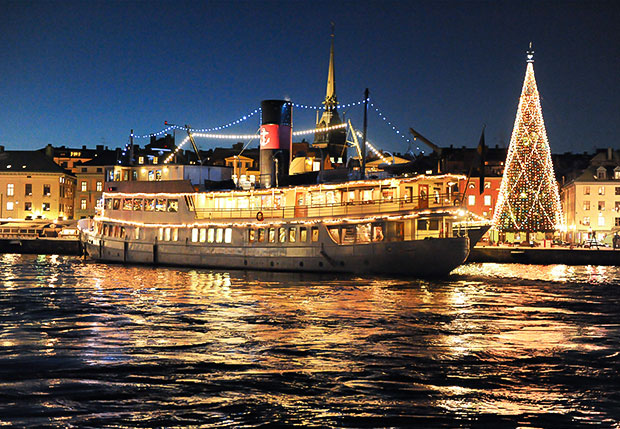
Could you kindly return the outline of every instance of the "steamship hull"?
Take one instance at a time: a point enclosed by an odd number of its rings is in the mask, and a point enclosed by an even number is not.
[[[324,226],[319,226],[319,241],[303,244],[247,246],[202,245],[182,242],[164,243],[116,239],[108,237],[82,236],[83,247],[87,256],[95,261],[138,264],[180,266],[225,269],[306,272],[364,274],[379,274],[418,277],[440,276],[446,275],[465,261],[469,254],[469,237],[433,238],[418,240],[370,243],[362,245],[338,245],[333,242]],[[233,231],[234,235],[241,237],[244,231]]]

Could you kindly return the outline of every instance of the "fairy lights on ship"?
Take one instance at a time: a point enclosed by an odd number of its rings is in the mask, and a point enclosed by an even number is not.
[[[256,115],[261,113],[261,109],[257,108],[244,115],[237,119],[226,124],[208,128],[190,128],[171,124],[156,132],[140,135],[131,133],[131,138],[122,150],[123,158],[127,155],[133,139],[140,139],[164,136],[176,130],[185,131],[190,131],[193,137],[198,138],[221,140],[251,140],[257,138],[258,134],[222,134],[216,132],[244,123]],[[379,109],[373,102],[369,104],[393,132],[407,143],[411,143],[411,140],[394,125]],[[345,123],[329,127],[321,127],[299,131],[295,131],[291,134],[295,137],[309,135],[319,132],[326,132],[341,128],[346,128],[348,124]],[[164,162],[169,163],[174,157],[189,140],[187,136],[166,159]],[[307,105],[290,102],[291,105],[298,108],[312,110],[320,110],[325,106]],[[389,162],[376,147],[367,141],[367,146],[371,151],[375,155],[387,163]],[[360,106],[364,104],[364,100],[348,103],[338,103],[338,108],[346,108]],[[416,150],[421,150],[417,146]]]

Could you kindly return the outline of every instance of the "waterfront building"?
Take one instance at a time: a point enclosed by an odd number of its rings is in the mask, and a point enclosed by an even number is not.
[[[0,146],[0,219],[74,219],[74,198],[76,182],[76,177],[58,165],[41,151],[5,151],[4,147]]]
[[[78,219],[94,216],[104,190],[105,176],[106,167],[113,168],[116,163],[116,154],[111,151],[97,156],[89,161],[78,164],[75,168],[76,182],[75,201],[74,205],[75,209],[75,218]]]
[[[64,146],[56,147],[49,144],[46,147],[40,150],[60,166],[64,169],[74,173],[78,173],[78,166],[95,158],[105,154],[107,158],[113,155],[116,158],[120,155],[120,149],[110,150],[107,146],[97,145],[95,149],[89,149],[84,145],[80,148],[68,148]]]
[[[574,244],[580,244],[587,240],[594,239],[609,243],[613,234],[620,232],[620,152],[609,148],[596,154],[592,159],[590,165],[577,177],[562,188],[562,203],[566,216],[566,225],[565,236],[567,241]]]

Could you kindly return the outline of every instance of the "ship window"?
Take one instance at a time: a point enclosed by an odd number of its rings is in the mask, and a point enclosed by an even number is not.
[[[312,242],[317,242],[319,239],[319,231],[318,227],[312,227],[311,230],[311,238]]]
[[[439,230],[439,220],[437,219],[431,219],[429,223],[429,230],[433,230],[434,231]]]
[[[373,230],[373,241],[382,241],[384,236],[383,235],[383,226],[381,225],[374,225]]]
[[[355,200],[355,191],[353,190],[349,191],[348,192],[348,201],[349,203],[353,203]]]
[[[275,241],[275,228],[269,228],[268,237],[270,243],[274,243]]]
[[[282,227],[280,227],[278,232],[279,238],[279,242],[282,243],[286,242],[286,228]]]
[[[355,226],[346,226],[342,228],[341,236],[342,244],[352,244],[355,242],[356,228]]]
[[[159,228],[158,235],[158,237],[159,241],[163,241],[164,234],[163,229],[164,228]]]
[[[134,239],[138,240],[139,238],[140,240],[140,227],[135,227],[134,232]]]
[[[420,230],[427,230],[428,228],[428,221],[425,219],[419,219],[417,222],[417,229]]]
[[[123,200],[123,210],[133,210],[133,200],[129,198],[127,198]]]
[[[289,229],[289,242],[294,243],[296,240],[296,229],[297,228],[293,227]]]
[[[255,242],[256,240],[256,230],[252,228],[251,227],[248,231],[248,238],[249,242]]]
[[[399,241],[403,239],[404,233],[404,222],[390,222],[387,225],[388,240],[393,241]]]
[[[168,212],[177,212],[178,210],[178,200],[176,199],[170,199],[169,201],[168,199],[167,209],[168,207]]]
[[[143,208],[143,201],[141,198],[137,198],[133,200],[133,210],[136,211],[141,211]]]
[[[126,232],[125,227],[120,227],[120,238],[125,238],[126,234]]]
[[[362,243],[366,243],[370,242],[371,227],[371,223],[367,223],[363,224],[357,224],[356,227],[356,238],[357,242]]]
[[[393,198],[394,193],[394,189],[392,188],[382,188],[381,191],[381,196],[382,200],[387,201],[391,201]]]
[[[216,233],[216,243],[222,243],[223,241],[223,228],[217,228]]]
[[[170,241],[171,239],[171,228],[167,227],[164,231],[164,240],[166,241]]]
[[[158,212],[162,212],[166,210],[166,200],[164,199],[157,199],[156,202],[155,210]]]
[[[306,242],[307,240],[307,228],[305,227],[300,227],[300,241],[302,242]]]
[[[328,227],[328,232],[330,236],[330,237],[335,243],[339,244],[340,242],[340,238],[339,227],[330,227],[329,229]]]
[[[178,228],[172,228],[172,241],[178,241]]]
[[[116,198],[114,198],[113,201],[113,209],[115,210],[119,210],[120,208],[120,199]]]
[[[232,228],[226,228],[224,231],[224,242],[227,243],[231,243],[232,241]]]
[[[215,232],[214,228],[208,228],[208,237],[207,241],[210,243],[213,243],[215,240]]]
[[[105,201],[105,209],[112,209],[113,205],[112,204],[112,199],[108,198],[106,198]]]
[[[201,228],[200,231],[199,237],[199,241],[202,243],[206,242],[207,234],[207,229],[205,228]]]
[[[362,201],[365,203],[371,203],[373,200],[372,193],[373,195],[373,189],[362,190]]]
[[[155,200],[153,199],[145,199],[144,202],[144,210],[147,211],[154,211],[155,209]]]
[[[264,228],[260,228],[259,230],[258,228],[258,242],[264,242],[265,240],[265,232]]]

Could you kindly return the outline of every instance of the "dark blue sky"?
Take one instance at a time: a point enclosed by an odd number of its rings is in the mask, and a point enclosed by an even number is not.
[[[439,145],[476,146],[483,124],[487,125],[486,138],[489,145],[509,143],[525,71],[525,51],[530,41],[535,44],[535,71],[552,152],[591,150],[595,147],[620,147],[620,2],[503,2],[385,1],[179,2],[83,1],[73,2],[0,0],[0,53],[0,143],[8,150],[41,148],[47,144],[91,147],[103,143],[113,148],[126,145],[130,128],[141,135],[162,129],[164,121],[207,128],[227,123],[256,109],[262,99],[286,97],[297,103],[318,105],[324,99],[330,39],[330,20],[336,23],[336,79],[339,102],[360,101],[367,86],[373,102],[402,133],[412,126]],[[369,138],[382,149],[405,152],[407,144],[371,110],[369,118]],[[313,128],[315,111],[297,109],[295,113],[295,130]],[[257,117],[225,132],[252,133],[259,126]],[[348,108],[347,116],[361,129],[362,108]],[[199,146],[204,149],[234,143],[199,139]]]

